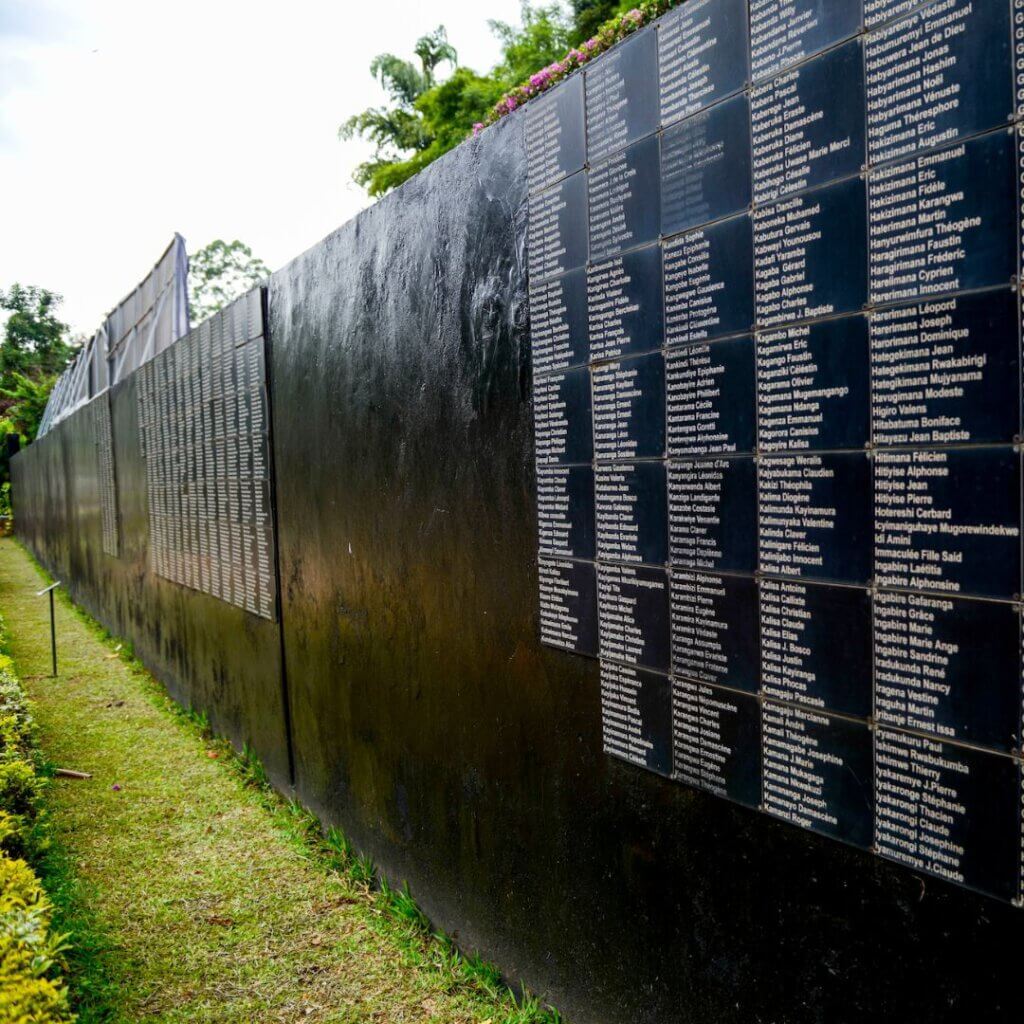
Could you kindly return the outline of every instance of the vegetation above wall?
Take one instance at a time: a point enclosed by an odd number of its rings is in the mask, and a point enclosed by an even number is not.
[[[644,1],[602,24],[596,34],[568,51],[562,58],[542,68],[510,91],[497,102],[484,120],[473,125],[474,134],[515,110],[529,100],[545,92],[596,57],[675,6],[681,0],[642,0]]]
[[[502,59],[485,75],[460,65],[443,25],[419,40],[415,48],[416,62],[387,53],[376,56],[369,69],[388,95],[389,105],[369,109],[347,119],[338,130],[342,138],[362,137],[377,147],[373,157],[357,167],[352,177],[373,196],[380,196],[402,183],[467,138],[547,89],[680,1],[667,0],[573,0],[568,10],[560,1],[536,7],[523,3],[520,26],[492,20],[489,25],[501,43]],[[439,72],[446,67],[451,71],[443,80]]]
[[[45,288],[15,284],[0,293],[0,308],[7,316],[0,345],[0,445],[6,433],[18,433],[28,442],[34,439],[50,392],[57,378],[77,352],[78,344],[70,338],[69,326],[57,317],[63,297]],[[6,455],[0,458],[0,482],[7,479]]]

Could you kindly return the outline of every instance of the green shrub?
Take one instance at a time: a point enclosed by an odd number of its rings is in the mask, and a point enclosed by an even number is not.
[[[66,990],[59,976],[60,959],[65,939],[52,933],[51,908],[36,874],[24,858],[34,851],[43,781],[39,771],[35,729],[30,707],[19,682],[13,662],[5,652],[6,632],[0,617],[0,821],[0,1024],[64,1024],[75,1019],[69,1008]]]

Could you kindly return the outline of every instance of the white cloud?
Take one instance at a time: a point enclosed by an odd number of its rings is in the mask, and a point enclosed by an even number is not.
[[[369,202],[349,175],[369,151],[365,143],[338,141],[336,128],[349,115],[384,99],[367,70],[373,55],[385,50],[409,57],[416,37],[443,23],[464,64],[486,70],[499,54],[486,23],[489,17],[517,20],[519,0],[433,0],[428,4],[399,0],[360,4],[291,0],[290,4],[229,0],[178,0],[173,4],[134,0],[5,0],[0,18],[0,184],[5,203],[0,225],[0,288],[17,281],[42,285],[65,294],[64,315],[78,331],[91,332],[110,308],[146,274],[176,230],[194,250],[216,237],[244,239],[273,269],[290,260]]]

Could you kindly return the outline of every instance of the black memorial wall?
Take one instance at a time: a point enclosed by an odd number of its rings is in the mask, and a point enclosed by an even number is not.
[[[78,413],[14,459],[18,532],[93,614],[127,638],[181,699],[207,709],[218,727],[254,744],[284,788],[291,775],[298,798],[347,832],[393,881],[406,880],[433,920],[584,1024],[705,1022],[1018,1021],[1024,1007],[1018,976],[1020,912],[1011,905],[866,852],[875,818],[836,816],[845,844],[780,820],[809,812],[792,797],[815,778],[846,808],[874,799],[876,773],[917,765],[936,811],[945,786],[970,808],[1005,799],[984,765],[1017,765],[1002,730],[1009,687],[978,664],[1018,658],[1019,614],[1014,598],[876,580],[874,450],[913,451],[996,452],[996,462],[970,466],[993,495],[1002,487],[1006,393],[1017,389],[1016,370],[983,376],[988,401],[951,404],[978,442],[882,440],[908,430],[900,398],[878,382],[900,389],[902,334],[931,345],[943,292],[835,315],[790,316],[825,300],[782,281],[778,309],[763,306],[772,263],[753,263],[754,230],[789,248],[818,241],[800,222],[833,211],[848,235],[867,230],[846,202],[838,146],[814,183],[753,206],[755,151],[728,157],[729,174],[705,165],[756,106],[745,64],[781,95],[788,60],[865,42],[860,5],[791,2],[755,5],[762,34],[751,52],[745,6],[694,2],[637,35],[537,102],[457,149],[271,277],[267,299],[270,465],[281,588],[276,622],[162,576],[154,569],[146,462],[140,444],[138,373],[110,392],[119,555],[103,552],[97,444]],[[868,567],[859,583],[762,568],[757,496],[796,502],[809,484],[823,507],[834,491],[844,544],[812,536],[835,573],[860,572],[865,529]],[[1001,284],[959,292],[951,324],[982,324],[987,367],[1017,362],[1012,272]],[[893,705],[884,731],[875,702],[919,683],[949,648],[919,644],[920,622],[958,653],[948,664],[950,695],[923,729],[917,706]],[[828,416],[818,427],[785,412],[787,376],[809,377]],[[813,282],[833,296],[867,286],[868,265],[835,258]],[[615,100],[620,74],[645,76],[647,94]],[[671,195],[654,216],[627,195],[635,183],[644,197]],[[772,565],[800,565],[805,549],[771,548]],[[994,559],[973,576],[1002,586],[1004,565]],[[870,5],[871,28],[888,25],[894,5]],[[690,162],[663,179],[665,146]],[[702,23],[714,17],[716,46],[693,43]],[[891,487],[923,479],[892,462]],[[599,137],[591,168],[584,115]],[[871,394],[868,412],[848,395],[857,386]],[[604,728],[627,757],[606,756]],[[868,352],[857,370],[837,350]],[[988,882],[991,863],[964,865]],[[866,466],[854,487],[844,466]],[[817,251],[839,253],[834,234]]]
[[[541,612],[544,642],[601,659],[604,745],[609,754],[1008,901],[1022,898],[1021,471],[1020,262],[1022,153],[1016,47],[1024,13],[1004,0],[885,4],[694,0],[527,109]]]
[[[269,432],[265,369],[264,292],[257,290],[233,304],[61,422],[12,461],[17,534],[88,611],[117,634],[131,641],[137,654],[183,703],[207,711],[214,727],[238,745],[251,744],[277,784],[288,785],[290,776],[279,630],[275,622],[277,585],[270,495]]]

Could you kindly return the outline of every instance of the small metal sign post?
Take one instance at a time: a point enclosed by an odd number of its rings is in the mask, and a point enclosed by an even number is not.
[[[57,654],[55,624],[54,591],[60,585],[60,581],[56,581],[48,587],[37,592],[36,596],[40,597],[47,594],[49,595],[49,603],[51,634],[52,675],[55,679],[57,675]]]

